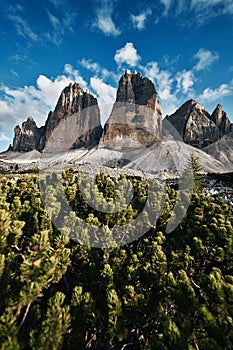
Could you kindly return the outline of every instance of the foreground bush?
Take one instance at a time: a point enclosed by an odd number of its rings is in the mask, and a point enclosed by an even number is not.
[[[170,234],[165,233],[166,224],[171,214],[176,198],[176,192],[168,187],[163,212],[157,223],[147,233],[137,240],[122,247],[99,249],[81,245],[71,240],[55,228],[46,214],[41,200],[37,177],[33,176],[23,176],[15,182],[2,178],[0,182],[0,348],[8,350],[25,349],[120,349],[128,350],[147,349],[233,349],[233,278],[232,274],[233,238],[233,210],[221,201],[213,203],[210,198],[199,193],[193,194],[191,205],[183,222]],[[97,226],[104,224],[110,229],[115,225],[132,220],[142,209],[146,199],[147,185],[139,179],[128,179],[134,184],[135,198],[120,215],[112,214],[100,214],[85,204],[79,191],[78,184],[72,172],[63,174],[64,191],[71,205],[79,216]],[[118,180],[102,175],[97,182],[97,186],[108,200],[115,197],[115,186]],[[54,192],[54,211],[58,216],[62,209]]]

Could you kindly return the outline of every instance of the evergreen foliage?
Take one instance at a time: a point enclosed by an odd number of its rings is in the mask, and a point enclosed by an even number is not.
[[[151,221],[151,229],[139,239],[125,246],[105,249],[93,248],[76,243],[55,228],[44,209],[40,194],[37,177],[32,175],[21,176],[16,182],[8,178],[0,178],[0,349],[8,350],[53,349],[141,350],[192,349],[233,349],[233,209],[221,201],[215,202],[201,192],[198,164],[192,159],[192,163],[196,184],[190,205],[184,220],[172,233],[166,234],[166,226],[176,202],[177,192],[168,186],[162,212],[157,223]],[[106,200],[106,205],[118,196],[122,180],[133,186],[134,194],[133,199],[128,203],[126,199],[122,199],[120,212],[98,212],[86,203],[80,190],[80,182],[71,169],[63,172],[63,188],[68,201],[79,217],[96,226],[103,225],[109,230],[116,225],[131,221],[142,211],[147,199],[148,189],[146,182],[136,178],[127,178],[123,176],[118,179],[102,174],[98,176],[95,187],[88,189],[84,196],[103,196]],[[53,203],[51,215],[61,215],[62,207],[52,187],[48,188],[50,199]],[[158,196],[153,196],[151,204],[155,213],[159,211],[160,196],[159,185],[154,183],[153,187],[158,189]]]

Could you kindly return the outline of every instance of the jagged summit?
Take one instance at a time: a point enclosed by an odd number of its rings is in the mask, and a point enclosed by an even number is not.
[[[100,121],[100,113],[97,100],[94,96],[87,91],[84,91],[78,83],[70,83],[69,86],[65,87],[62,91],[55,108],[54,111],[49,112],[45,125],[40,128],[37,127],[32,117],[29,117],[26,122],[23,122],[21,129],[19,125],[14,129],[15,133],[12,150],[14,151],[25,152],[30,151],[35,149],[41,151],[45,148],[46,143],[54,129],[64,120],[76,113],[80,113],[80,115],[75,126],[75,131],[77,134],[77,140],[75,140],[73,147],[77,148],[82,147],[91,147],[97,144],[102,134],[102,129]],[[87,107],[91,107],[91,110]]]
[[[54,111],[49,113],[48,117],[45,124],[45,133],[42,139],[42,143],[43,149],[51,134],[56,127],[63,121],[71,116],[80,112],[80,116],[77,118],[77,122],[75,126],[75,131],[77,134],[77,139],[74,144],[74,148],[85,147],[91,147],[97,144],[100,138],[102,133],[102,129],[100,119],[100,113],[97,100],[93,95],[86,90],[85,92],[78,83],[71,84],[64,88],[59,98],[56,106]]]
[[[42,127],[38,128],[32,116],[29,116],[26,121],[22,123],[22,127],[21,128],[18,124],[14,129],[15,137],[14,135],[13,145],[11,149],[14,151],[26,152],[31,151],[35,149],[40,149],[40,142],[41,138],[44,133],[44,127]]]
[[[220,137],[226,134],[230,131],[230,121],[226,112],[224,112],[222,108],[222,104],[219,103],[213,112],[211,116],[211,120],[217,125],[219,129]]]
[[[109,118],[104,128],[104,132],[101,141],[101,146],[112,148],[126,148],[135,146],[136,148],[142,145],[146,147],[159,140],[161,135],[161,107],[156,89],[152,81],[147,78],[141,76],[140,72],[134,72],[133,74],[128,70],[126,70],[120,79],[115,102]]]
[[[116,98],[116,102],[120,102],[125,103],[123,102],[131,103],[139,105],[145,105],[149,107],[155,109],[155,102],[159,112],[161,115],[161,108],[160,104],[158,100],[158,95],[154,85],[152,81],[146,77],[142,77],[141,73],[136,71],[132,73],[127,69],[120,79]]]
[[[167,120],[175,127],[181,136],[184,142],[196,147],[201,148],[206,146],[218,140],[219,138],[219,130],[217,125],[211,119],[211,117],[207,110],[198,102],[192,99],[183,104],[173,115],[167,116]]]
[[[114,144],[115,141],[120,139],[125,141],[126,137],[130,144],[135,141],[147,146],[160,138],[161,130],[161,107],[155,87],[151,80],[142,76],[139,72],[132,73],[127,69],[120,79],[115,102],[110,116],[103,132],[100,122],[100,113],[97,100],[90,92],[86,91],[77,83],[71,84],[63,89],[54,110],[49,113],[44,126],[38,129],[34,121],[29,120],[23,124],[21,129],[18,125],[15,129],[15,135],[13,143],[13,151],[19,151],[23,152],[35,149],[41,151],[44,149],[54,129],[62,122],[76,113],[80,113],[75,129],[70,126],[73,137],[76,131],[77,137],[73,145],[74,148],[87,147],[91,147],[98,144],[102,135],[101,144],[105,146],[109,146],[110,142]]]
[[[66,148],[82,148],[81,154],[94,146],[98,146],[98,151],[101,156],[110,149],[124,152],[142,146],[150,151],[151,147],[158,151],[163,148],[162,144],[166,141],[163,136],[161,107],[155,86],[151,80],[142,76],[139,72],[126,70],[120,78],[115,102],[110,115],[103,129],[100,123],[100,113],[97,100],[91,93],[84,89],[77,83],[72,83],[63,89],[54,110],[50,112],[44,126],[38,128],[32,117],[28,117],[26,121],[15,127],[15,133],[13,144],[9,150],[16,152],[43,151],[48,144],[52,134],[55,148],[55,152]],[[217,158],[216,146],[221,154],[221,161],[225,157],[226,149],[226,144],[231,144],[233,125],[219,103],[211,115],[204,106],[194,99],[189,99],[176,112],[166,118],[178,131],[183,141],[189,145],[182,144],[182,147],[190,147],[190,153],[193,147],[200,148]],[[153,168],[153,163],[150,157],[148,163]],[[166,158],[167,153],[161,151],[161,155]],[[96,159],[96,153],[92,153],[93,157]],[[88,151],[86,161],[89,160]],[[215,147],[206,147],[211,144]],[[66,133],[66,139],[62,136]]]
[[[215,142],[225,135],[229,133],[232,129],[232,125],[228,117],[226,112],[224,112],[220,103],[217,106],[211,115],[200,103],[192,99],[185,102],[175,113],[171,115],[166,117],[169,122],[174,126],[182,137],[183,141],[193,146],[198,148],[202,148],[207,146]]]

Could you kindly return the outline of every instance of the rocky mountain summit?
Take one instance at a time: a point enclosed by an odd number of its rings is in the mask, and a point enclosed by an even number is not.
[[[42,127],[38,128],[35,122],[31,116],[30,115],[26,121],[22,123],[22,128],[18,125],[15,127],[14,132],[15,134],[13,142],[12,150],[15,151],[23,152],[27,152],[31,151],[35,149],[40,150],[41,148],[41,139],[43,136],[45,131],[45,127]]]
[[[232,125],[228,117],[227,113],[222,110],[222,105],[220,104],[219,103],[213,112],[210,118],[217,126],[219,130],[219,136],[221,137],[229,133],[233,128],[232,129],[233,123]]]
[[[38,128],[32,117],[29,117],[21,126],[17,125],[15,128],[15,134],[13,144],[10,148],[13,151],[22,152],[26,152],[34,150],[43,151],[51,135],[55,129],[72,116],[76,115],[75,129],[72,125],[73,121],[70,121],[69,126],[72,137],[73,143],[71,148],[90,148],[96,145],[102,147],[118,149],[142,145],[142,146],[147,147],[160,140],[161,140],[163,132],[161,107],[156,89],[152,81],[137,72],[132,73],[127,69],[120,79],[115,102],[113,106],[112,111],[103,129],[100,122],[100,113],[97,100],[92,94],[82,89],[78,83],[71,84],[63,89],[54,110],[49,113],[44,126]],[[165,118],[178,132],[184,142],[194,147],[202,149],[216,142],[233,130],[233,125],[219,103],[211,115],[199,102],[192,99],[186,102],[171,115]]]
[[[39,128],[36,125],[32,117],[29,117],[26,122],[23,122],[21,129],[18,124],[15,128],[15,134],[12,149],[14,151],[25,152],[35,150],[41,151],[44,149],[47,142],[52,133],[58,126],[61,122],[74,115],[76,116],[75,130],[77,137],[74,141],[73,148],[88,147],[92,147],[97,145],[102,134],[102,127],[100,121],[100,113],[97,101],[95,97],[87,91],[83,90],[77,82],[64,88],[59,98],[54,111],[49,112],[45,125]]]
[[[175,113],[169,116],[166,116],[167,120],[176,128],[182,138],[184,142],[198,148],[203,148],[219,140],[223,136],[229,133],[232,128],[230,121],[226,113],[222,109],[222,105],[218,104],[211,116],[203,105],[192,99],[183,104]]]
[[[22,169],[30,168],[30,163],[38,164],[41,159],[52,168],[68,161],[70,166],[87,168],[94,173],[96,168],[130,170],[154,173],[170,171],[174,174],[177,170],[182,171],[186,165],[190,154],[196,154],[204,171],[211,172],[228,172],[233,170],[233,125],[219,103],[211,115],[199,102],[192,99],[186,102],[171,115],[162,119],[161,107],[156,89],[152,81],[137,72],[132,73],[126,70],[120,79],[115,102],[104,128],[100,125],[100,112],[97,100],[92,94],[82,89],[78,83],[72,84],[63,89],[54,110],[49,113],[44,126],[38,128],[31,116],[20,126],[16,126],[13,144],[8,151],[0,154],[0,168],[7,169],[18,164],[24,164]]]
[[[132,74],[127,69],[119,82],[116,99],[110,116],[105,125],[103,135],[100,142],[101,146],[115,149],[120,148],[148,146],[161,139],[162,119],[161,106],[159,101],[157,92],[152,81],[147,78],[142,77],[140,73],[136,72]]]

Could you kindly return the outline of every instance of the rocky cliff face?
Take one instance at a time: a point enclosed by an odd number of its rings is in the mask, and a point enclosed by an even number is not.
[[[96,145],[107,148],[115,149],[148,147],[160,140],[163,136],[161,112],[161,107],[154,84],[147,78],[136,72],[132,74],[127,69],[120,79],[116,99],[111,113],[103,131],[100,121],[100,112],[96,98],[88,92],[83,90],[78,83],[71,84],[62,91],[54,111],[49,113],[45,126],[38,128],[31,116],[20,126],[15,127],[15,134],[11,150],[25,152],[36,150],[42,151],[50,139],[54,146],[58,145],[61,150],[64,145],[66,150],[68,144],[70,148],[90,148]],[[219,103],[211,115],[200,103],[194,100],[188,100],[174,114],[167,116],[164,122],[170,122],[176,129],[185,143],[198,148],[206,147],[233,131],[233,125]]]
[[[42,136],[44,133],[44,127],[38,128],[35,122],[32,117],[28,117],[27,121],[23,122],[21,128],[17,125],[14,130],[15,135],[14,137],[12,150],[15,151],[23,152],[27,152],[39,148],[40,140]]]
[[[74,137],[74,141],[73,148],[90,147],[97,145],[102,134],[102,129],[100,121],[100,112],[96,98],[88,92],[82,89],[79,84],[75,83],[76,84],[71,84],[62,91],[54,111],[49,113],[45,126],[45,134],[40,142],[43,149],[52,132],[60,123],[75,114],[75,124],[70,132],[72,132],[72,137]],[[75,140],[73,133],[75,132],[77,136]]]
[[[35,149],[41,151],[43,150],[54,129],[64,121],[70,117],[75,115],[75,121],[74,125],[69,125],[70,129],[66,131],[74,141],[73,144],[73,148],[86,147],[91,147],[97,144],[102,134],[102,128],[100,122],[100,113],[96,98],[88,92],[83,90],[76,82],[75,84],[71,84],[62,91],[54,111],[49,113],[49,114],[44,127],[38,128],[32,117],[29,117],[22,125],[22,129],[20,126],[16,126],[14,131],[15,133],[12,150],[14,151],[27,152]],[[62,129],[64,133],[64,128],[62,128]]]
[[[220,131],[219,128],[211,117],[207,110],[199,103],[194,100],[189,100],[180,107],[175,113],[171,115],[166,117],[169,122],[175,127],[181,136],[184,142],[198,148],[202,148],[218,140],[220,135]]]
[[[104,128],[104,132],[101,141],[101,146],[104,147],[118,149],[130,147],[139,147],[143,146],[147,147],[160,139],[161,133],[161,108],[157,93],[154,84],[147,78],[142,77],[140,73],[131,74],[127,69],[120,80],[116,99],[110,116]]]
[[[219,104],[217,106],[210,117],[212,121],[216,124],[219,129],[219,131],[220,137],[230,132],[230,124],[231,124],[229,119],[227,113],[222,110],[222,106],[223,105]]]

